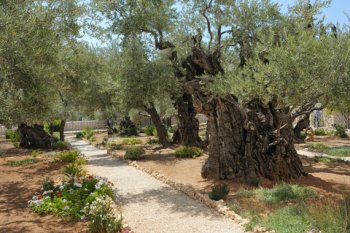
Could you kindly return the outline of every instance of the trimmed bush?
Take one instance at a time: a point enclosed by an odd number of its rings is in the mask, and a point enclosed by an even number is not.
[[[212,187],[212,191],[208,194],[210,199],[217,201],[226,198],[230,190],[227,184],[218,184],[213,186]]]
[[[347,138],[348,136],[346,133],[346,131],[344,127],[340,125],[336,125],[334,126],[335,128],[335,136],[337,136],[341,138]]]
[[[142,147],[132,146],[128,148],[127,148],[124,158],[126,160],[136,160],[143,159],[141,158],[145,155],[145,151]]]
[[[199,148],[195,147],[191,147],[183,146],[175,150],[175,156],[179,158],[195,158],[200,156],[203,155],[203,150]]]
[[[318,136],[326,136],[327,134],[327,133],[324,128],[317,128],[314,130],[314,134]]]
[[[143,128],[143,132],[148,136],[153,136],[154,135],[153,132],[155,128],[154,126],[148,125],[150,126],[146,126]]]

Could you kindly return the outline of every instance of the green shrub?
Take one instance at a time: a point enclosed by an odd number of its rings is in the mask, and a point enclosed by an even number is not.
[[[93,137],[94,133],[90,128],[85,128],[81,131],[76,133],[76,138],[80,139],[85,138],[89,140]]]
[[[330,148],[324,151],[327,154],[332,156],[341,157],[350,157],[350,146],[345,146],[343,147],[338,147]]]
[[[60,139],[60,133],[58,132],[53,132],[52,136],[58,140]]]
[[[129,138],[124,138],[121,143],[121,144],[126,145],[133,145],[142,144],[142,141],[140,139],[133,137]]]
[[[340,125],[336,125],[334,126],[335,128],[335,136],[337,136],[341,138],[347,138],[348,136],[346,133],[346,131],[344,127]]]
[[[76,133],[76,138],[81,139],[84,137],[83,131],[82,133],[81,131]]]
[[[254,196],[254,191],[245,189],[244,188],[240,188],[236,193],[236,196],[241,197],[249,198]]]
[[[58,158],[61,162],[68,163],[75,162],[77,158],[81,156],[81,153],[78,151],[72,150],[74,151],[70,151],[62,152],[58,154]]]
[[[66,165],[65,164],[64,170],[64,174],[69,177],[79,177],[85,174],[85,172],[79,164],[74,163],[70,163]]]
[[[52,148],[58,150],[65,150],[69,149],[69,144],[66,142],[59,140],[53,144]]]
[[[40,150],[32,150],[31,154],[33,158],[37,158],[38,155],[42,153],[41,152]]]
[[[314,134],[318,136],[326,136],[327,134],[327,133],[324,128],[317,128],[314,130]]]
[[[155,128],[154,126],[148,125],[150,126],[146,126],[143,128],[143,132],[148,136],[153,136],[153,132]]]
[[[217,201],[226,198],[230,190],[227,184],[218,184],[213,186],[212,187],[212,191],[208,194],[210,199]]]
[[[138,160],[142,158],[145,154],[145,150],[142,147],[132,146],[128,148],[127,148],[124,158],[126,160]]]
[[[195,147],[191,147],[183,146],[175,150],[175,156],[179,158],[195,158],[200,156],[203,155],[203,150],[199,148]]]
[[[12,167],[22,166],[24,165],[33,164],[39,162],[39,160],[35,158],[28,158],[26,159],[14,161],[9,161],[5,164]]]
[[[20,136],[18,132],[14,130],[6,130],[5,134],[5,138],[8,139],[10,139],[12,143],[15,143],[20,141]]]
[[[264,201],[268,203],[280,203],[285,202],[291,200],[304,200],[308,198],[313,197],[316,195],[314,191],[306,187],[301,186],[297,185],[283,184],[282,184],[274,186],[272,189],[262,188],[256,190],[257,195],[259,199]]]
[[[160,143],[159,142],[159,141],[160,140],[156,139],[149,138],[147,144],[152,145]]]
[[[303,131],[301,131],[299,137],[301,139],[305,140],[307,138],[307,134],[305,130]]]

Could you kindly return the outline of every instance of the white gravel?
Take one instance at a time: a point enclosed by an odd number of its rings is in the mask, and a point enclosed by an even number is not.
[[[67,141],[71,144],[73,148],[79,150],[86,155],[89,161],[87,168],[88,172],[100,176],[105,177],[109,180],[114,183],[115,191],[117,197],[117,201],[122,203],[122,211],[124,222],[128,224],[134,232],[139,233],[233,233],[243,233],[244,229],[240,226],[229,219],[219,215],[218,213],[199,202],[190,198],[184,194],[159,181],[148,174],[126,164],[122,161],[113,159],[108,156],[106,150],[99,150],[85,142],[74,138],[73,136],[67,136]]]

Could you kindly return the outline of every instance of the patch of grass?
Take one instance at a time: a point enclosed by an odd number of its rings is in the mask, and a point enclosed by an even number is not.
[[[236,196],[239,197],[249,198],[254,196],[254,191],[242,188],[241,188],[236,192]]]
[[[67,142],[62,141],[58,140],[60,141],[55,142],[52,147],[54,148],[52,149],[61,150],[65,150],[69,148],[69,146]]]
[[[305,207],[297,205],[299,206],[288,206],[280,209],[273,213],[269,215],[268,219],[264,222],[264,226],[270,229],[272,229],[279,233],[301,233],[308,232],[308,230],[312,229],[312,224],[308,221],[307,212],[308,211]]]
[[[311,143],[313,144],[308,144],[304,145],[304,148],[308,148],[315,151],[319,151],[322,152],[330,148],[326,145],[319,143]]]
[[[26,159],[14,161],[9,161],[5,164],[12,167],[22,166],[30,164],[33,164],[39,162],[39,160],[35,158],[28,158]]]
[[[290,200],[299,200],[297,201],[305,200],[308,198],[314,197],[316,195],[314,191],[306,187],[301,186],[297,185],[284,184],[280,184],[273,187],[272,189],[262,188],[256,190],[257,197],[261,200],[268,203],[272,203],[273,204],[286,202]]]
[[[175,156],[179,158],[195,158],[200,156],[203,155],[203,150],[199,148],[195,147],[191,147],[183,146],[175,150]]]
[[[339,162],[337,163],[341,162],[345,163],[347,162],[340,159],[336,159],[322,156],[316,156],[315,158],[314,156],[314,161],[317,163],[334,163]]]
[[[129,137],[131,138],[124,138],[121,143],[121,144],[126,145],[133,145],[142,144],[142,141],[140,139],[133,137]]]
[[[136,146],[133,146],[129,147],[126,151],[124,158],[126,160],[137,160],[142,159],[142,158],[145,154],[145,150],[141,147]]]
[[[346,146],[342,147],[339,147],[329,148],[324,151],[324,153],[325,153],[332,156],[341,157],[350,157],[350,146]]]

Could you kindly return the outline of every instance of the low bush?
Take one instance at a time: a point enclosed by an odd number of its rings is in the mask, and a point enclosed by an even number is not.
[[[88,140],[89,140],[93,137],[94,133],[90,128],[86,128],[81,131],[76,133],[76,138],[77,138],[81,139],[84,138]]]
[[[80,152],[79,151],[71,150],[73,151],[68,151],[59,153],[58,156],[57,155],[59,161],[66,163],[71,163],[76,161],[78,157],[81,157],[82,156]]]
[[[69,177],[79,177],[84,175],[85,173],[85,172],[82,168],[80,164],[74,163],[70,163],[64,166],[64,174]]]
[[[8,139],[10,139],[12,143],[13,143],[15,147],[18,147],[19,146],[20,136],[18,132],[14,130],[6,130],[5,134],[5,138]]]
[[[195,147],[191,147],[183,146],[175,150],[175,156],[179,158],[195,158],[200,156],[203,155],[203,150],[199,148]]]
[[[155,129],[155,127],[150,125],[149,126],[145,126],[143,129],[143,132],[148,136],[153,136],[154,135],[153,132]]]
[[[121,143],[121,144],[126,145],[133,145],[142,144],[142,141],[140,139],[133,137],[129,137],[131,138],[124,138]]]
[[[227,184],[218,184],[213,186],[212,187],[212,191],[208,194],[210,199],[217,201],[222,199],[226,199],[227,196],[230,190]]]
[[[69,144],[66,142],[59,140],[53,144],[52,148],[56,150],[65,150],[69,149]]]
[[[123,145],[115,142],[107,142],[106,145],[106,147],[112,150],[121,150],[123,147]]]
[[[340,125],[336,125],[334,126],[335,128],[335,136],[337,136],[341,138],[347,138],[348,136],[346,133],[346,131],[344,127]]]
[[[159,140],[157,139],[155,139],[149,138],[147,144],[151,145],[158,144],[159,144]]]
[[[81,139],[84,137],[83,131],[82,133],[81,131],[76,133],[76,138]]]
[[[136,160],[143,159],[141,158],[145,155],[145,151],[142,147],[132,146],[128,148],[127,148],[126,152],[124,156],[124,159],[127,160]]]
[[[284,184],[280,184],[273,187],[272,189],[262,188],[256,190],[256,193],[259,199],[268,203],[273,203],[273,204],[285,202],[291,200],[296,200],[300,201],[305,200],[308,198],[314,197],[316,195],[314,191],[306,187],[301,186],[297,185]]]
[[[303,131],[301,131],[299,135],[299,138],[303,140],[305,140],[307,138],[307,134],[305,130]]]
[[[324,128],[317,128],[314,130],[314,134],[317,136],[326,136],[327,134],[327,133]]]

